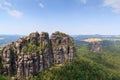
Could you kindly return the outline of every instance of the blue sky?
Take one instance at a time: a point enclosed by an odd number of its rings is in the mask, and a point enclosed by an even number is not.
[[[120,0],[0,0],[0,34],[23,34],[25,35],[35,31],[42,32],[47,32],[51,33],[57,31],[65,32],[65,33],[73,35],[78,34],[103,34],[112,35],[110,34],[120,35]]]

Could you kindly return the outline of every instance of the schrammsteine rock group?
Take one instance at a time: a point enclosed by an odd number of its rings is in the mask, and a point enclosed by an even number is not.
[[[61,64],[65,62],[65,61],[69,61],[73,60],[75,53],[74,43],[73,38],[68,35],[60,32],[56,32],[51,35],[50,40],[49,38],[49,34],[45,32],[43,32],[40,34],[37,32],[33,32],[35,33],[32,33],[28,36],[27,37],[23,37],[19,39],[15,42],[12,42],[12,43],[5,46],[0,52],[0,73],[6,76],[12,76],[17,75],[17,77],[22,77],[26,78],[31,77],[36,73],[38,73],[47,68],[51,66],[51,64]]]

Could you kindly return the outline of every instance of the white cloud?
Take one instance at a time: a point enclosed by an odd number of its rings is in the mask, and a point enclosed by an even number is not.
[[[11,7],[13,5],[9,2],[5,1],[4,4],[5,5]]]
[[[12,4],[9,2],[5,0],[0,0],[0,7],[3,8],[8,7],[12,7]]]
[[[43,3],[39,3],[39,7],[42,8],[44,8],[44,4]]]
[[[86,4],[87,2],[87,0],[79,0],[83,3]]]
[[[10,15],[14,17],[19,18],[23,16],[23,13],[17,10],[14,10],[12,9],[13,5],[9,2],[5,0],[0,0],[0,9],[5,11],[6,12]]]
[[[23,13],[19,11],[15,10],[11,10],[7,12],[10,14],[10,15],[15,17],[18,18],[22,17]]]
[[[106,7],[112,8],[112,11],[116,13],[119,13],[120,15],[120,0],[104,0],[104,2],[103,6]]]

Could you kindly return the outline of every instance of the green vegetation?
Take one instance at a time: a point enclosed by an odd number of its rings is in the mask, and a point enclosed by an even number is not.
[[[116,52],[117,51],[111,52],[111,51],[107,49],[107,45],[106,48],[106,50],[102,51],[104,52],[96,53],[92,53],[87,46],[80,46],[78,47],[77,48],[77,57],[81,58],[84,57],[84,58],[89,60],[93,62],[94,63],[98,63],[96,64],[101,65],[101,68],[106,72],[107,72],[109,79],[104,79],[107,80],[119,80],[120,78],[120,62],[119,64],[120,60],[120,53]],[[116,49],[119,49],[119,47],[116,47]],[[113,44],[112,46],[114,46]],[[102,80],[104,80],[103,78]]]
[[[45,70],[38,74],[34,75],[34,77],[29,79],[30,80],[120,80],[120,49],[119,51],[120,46],[119,42],[102,42],[103,47],[103,51],[99,53],[94,53],[90,51],[88,46],[84,45],[77,45],[76,48],[76,55],[75,59],[71,62],[67,62],[62,65],[63,66],[54,65],[51,67]],[[0,80],[10,80],[8,79],[1,79],[0,77]]]
[[[31,52],[32,53],[38,51],[38,47],[36,45],[29,43],[28,45],[23,47],[22,50],[24,53]]]
[[[11,80],[9,79],[11,78],[7,77],[0,75],[0,80]]]
[[[119,80],[120,78],[120,60],[119,56],[120,58],[120,53],[118,53],[119,49],[119,45],[117,41],[117,45],[115,42],[113,42],[109,44],[109,42],[106,46],[106,43],[103,42],[102,44],[104,45],[104,51],[99,53],[93,53],[90,51],[88,46],[86,46],[80,45],[76,47],[76,56],[74,60],[72,62],[68,63],[64,63],[63,66],[58,67],[57,65],[52,66],[51,68],[47,69],[40,73],[36,75],[32,78],[29,80]],[[118,51],[114,51],[114,49],[116,50]]]
[[[76,58],[70,63],[64,63],[63,66],[59,67],[55,65],[50,68],[45,70],[41,73],[38,73],[40,74],[33,76],[35,77],[29,80],[119,80],[120,78],[120,58],[119,60],[120,54],[118,53],[112,53],[109,51],[104,51],[100,53],[92,53],[87,46],[79,46],[75,49],[77,49],[76,56]]]
[[[46,50],[45,49],[50,47],[49,43],[48,45],[44,46],[42,45],[38,48],[42,51]]]
[[[65,37],[68,36],[64,33],[57,31],[54,33],[57,34],[61,36],[61,37]]]
[[[70,46],[74,46],[74,42],[70,41],[69,41],[68,45]]]
[[[31,43],[27,44],[29,45],[23,47],[22,50],[24,53],[30,52],[31,53],[40,51],[44,51],[45,49],[51,47],[51,45],[49,45],[49,44],[44,46],[42,45],[35,45]]]

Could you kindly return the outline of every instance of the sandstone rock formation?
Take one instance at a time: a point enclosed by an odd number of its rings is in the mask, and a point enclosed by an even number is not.
[[[89,39],[85,39],[84,41],[89,43],[89,46],[92,52],[96,53],[97,52],[101,52],[102,51],[102,47],[101,43],[102,39],[98,38],[87,38]]]
[[[91,51],[95,53],[96,52],[101,52],[102,50],[102,44],[101,46],[100,42],[93,42],[91,46]]]
[[[74,43],[72,38],[65,34],[64,33],[56,32],[57,33],[53,33],[51,37],[52,48],[53,50],[54,62],[59,64],[64,62],[67,61],[71,61],[74,57],[74,53],[73,55],[74,51]]]
[[[74,42],[72,38],[70,36],[60,32],[56,32],[52,34],[50,40],[49,38],[49,34],[45,32],[43,32],[40,34],[37,32],[33,33],[32,32],[29,36],[25,37],[23,37],[17,40],[17,41],[7,45],[0,51],[0,70],[2,74],[8,76],[12,76],[17,75],[17,77],[24,77],[26,78],[31,77],[36,73],[38,73],[42,71],[42,70],[51,66],[51,64],[55,63],[56,64],[61,64],[65,62],[65,61],[69,61],[73,60],[75,53]]]

